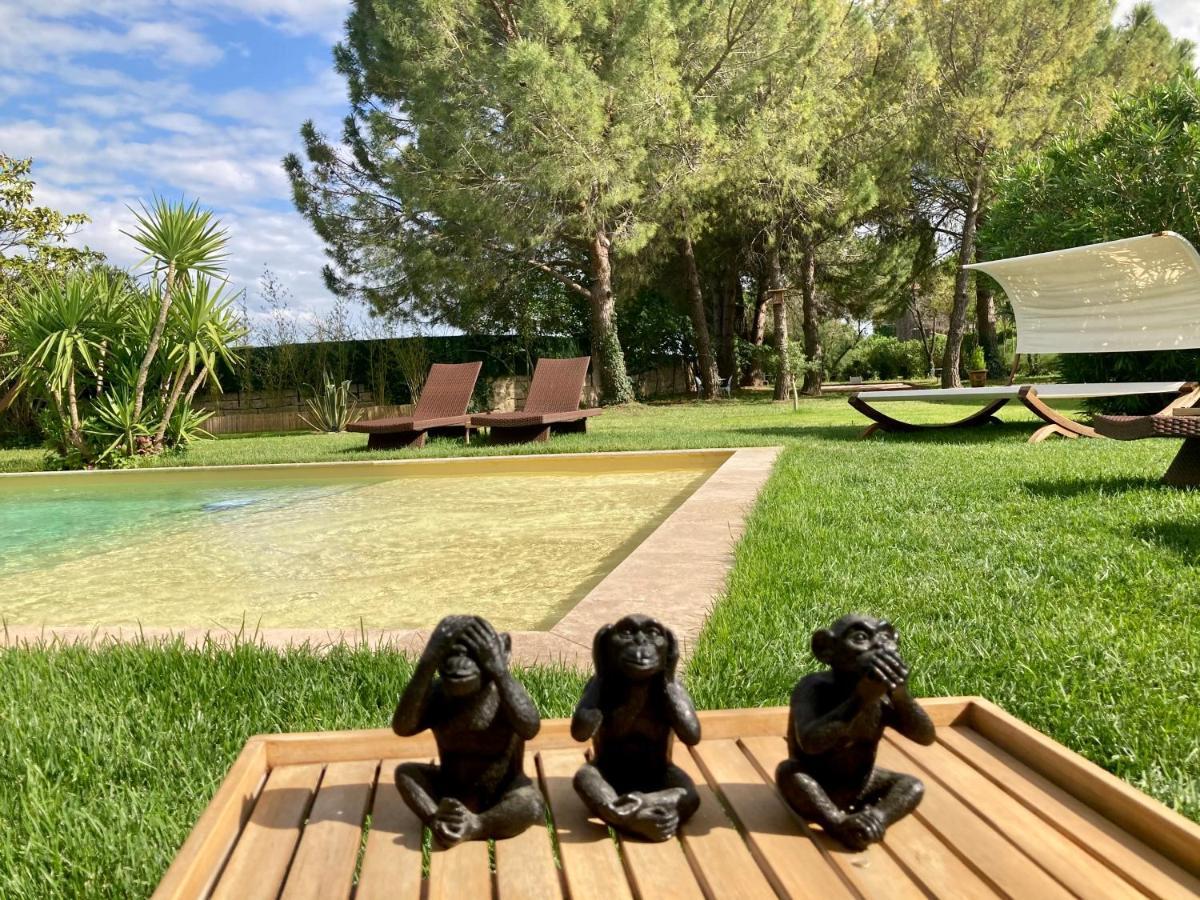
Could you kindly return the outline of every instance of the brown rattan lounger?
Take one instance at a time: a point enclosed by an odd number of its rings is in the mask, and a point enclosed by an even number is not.
[[[1200,416],[1155,414],[1142,416],[1104,415],[1096,416],[1094,422],[1096,432],[1103,436],[1119,440],[1137,440],[1149,438],[1184,438],[1183,443],[1162,479],[1163,483],[1178,487],[1200,487]]]
[[[477,361],[468,363],[432,365],[423,390],[411,416],[385,418],[361,421],[348,426],[349,431],[369,434],[368,449],[418,448],[424,446],[428,432],[467,435],[470,422],[467,410],[482,364]]]
[[[552,427],[556,431],[586,432],[588,418],[599,414],[603,411],[597,408],[579,409],[580,398],[586,377],[590,356],[567,359],[540,359],[537,363],[523,411],[471,415],[471,424],[480,427],[488,426],[493,441],[499,443],[546,442]]]

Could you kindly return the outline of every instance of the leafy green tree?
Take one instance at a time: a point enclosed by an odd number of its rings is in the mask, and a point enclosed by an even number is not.
[[[678,54],[667,0],[585,3],[551,0],[529,5],[466,0],[357,0],[347,21],[347,39],[335,49],[338,68],[348,81],[352,108],[339,149],[306,124],[303,130],[309,167],[293,156],[285,160],[297,205],[327,244],[332,261],[326,279],[334,290],[361,295],[379,309],[451,307],[455,286],[478,280],[501,286],[530,269],[588,300],[594,374],[608,403],[633,398],[615,326],[614,262],[641,249],[655,228],[644,216],[646,174],[656,137],[677,114],[672,62]]]
[[[1082,102],[1089,94],[1165,78],[1191,51],[1186,47],[1156,43],[1147,28],[1149,14],[1143,11],[1137,22],[1115,33],[1110,24],[1111,4],[1102,0],[921,0],[924,33],[937,62],[937,86],[929,95],[929,124],[926,156],[935,173],[929,181],[936,206],[949,212],[954,225],[946,230],[958,246],[958,267],[942,371],[943,386],[959,386],[960,357],[969,301],[969,272],[963,267],[976,257],[977,229],[986,218],[994,186],[994,173],[1003,160],[1021,157],[1043,145],[1069,121],[1089,113]],[[1155,52],[1165,52],[1166,59],[1153,59]],[[1097,105],[1090,114],[1099,116],[1103,109]]]

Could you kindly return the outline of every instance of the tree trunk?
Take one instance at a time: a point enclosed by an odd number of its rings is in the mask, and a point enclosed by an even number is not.
[[[144,393],[150,367],[157,352],[166,323],[171,303],[176,274],[174,262],[168,266],[165,289],[160,304],[159,314],[152,332],[146,353],[139,367],[134,393],[134,419],[140,418],[144,402]]]
[[[700,392],[704,399],[715,399],[717,390],[717,374],[710,339],[699,274],[695,259],[693,243],[686,235],[678,240],[679,251],[683,260],[687,285],[688,307],[698,359],[699,376],[701,381]]]
[[[67,382],[68,396],[67,400],[70,426],[69,438],[72,444],[79,449],[83,449],[82,425],[78,408],[75,373],[73,369]]]
[[[0,413],[6,412],[16,400],[24,386],[24,381],[19,375],[11,386],[0,399]]]
[[[995,322],[994,294],[990,280],[976,276],[975,324],[978,342],[983,349],[990,370],[1000,368],[998,344]],[[975,262],[982,262],[984,257],[976,245],[975,252]],[[1000,371],[995,371],[991,374],[1000,375]]]
[[[767,285],[767,280],[761,273],[756,280],[757,286],[756,297],[750,320],[748,339],[757,348],[761,348],[765,338],[766,315],[769,296],[766,291]],[[765,383],[765,374],[762,368],[761,353],[755,352],[752,357],[750,367],[742,382],[742,386],[759,386]]]
[[[162,450],[167,429],[186,382],[186,376],[182,365],[176,374],[175,382],[166,405],[157,430],[153,439],[155,450]]]
[[[606,404],[628,403],[634,400],[633,390],[625,368],[625,364],[614,321],[615,304],[612,286],[609,237],[602,228],[594,233],[589,249],[592,272],[592,282],[590,290],[590,307],[593,378],[602,402]]]
[[[823,378],[822,359],[823,354],[820,339],[815,279],[816,253],[816,242],[810,234],[804,237],[801,278],[802,304],[802,326],[806,361],[809,365],[805,371],[802,390],[806,395],[820,396]]]
[[[985,176],[983,154],[980,150],[977,154],[977,164],[964,217],[955,283],[953,305],[947,329],[947,342],[943,357],[941,383],[943,388],[960,387],[961,381],[959,372],[963,339],[968,308],[968,293],[969,271],[963,267],[970,263],[974,256],[975,241]]]
[[[198,389],[204,382],[208,374],[208,368],[206,364],[200,370],[188,391],[184,399],[185,403],[191,404]],[[382,400],[378,395],[374,401],[379,405],[384,405]],[[532,365],[529,370],[532,371]]]
[[[737,355],[736,351],[737,325],[743,305],[742,298],[742,288],[736,266],[731,266],[724,274],[724,284],[721,293],[723,300],[721,308],[721,339],[718,357],[718,366],[719,374],[725,377],[737,377]]]
[[[789,356],[789,342],[787,312],[784,293],[780,254],[779,236],[774,234],[768,248],[768,295],[773,309],[774,329],[774,343],[778,364],[778,368],[773,395],[775,400],[786,400],[791,394],[791,372]]]

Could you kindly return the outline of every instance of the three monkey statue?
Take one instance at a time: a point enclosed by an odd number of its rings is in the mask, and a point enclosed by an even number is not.
[[[524,770],[525,742],[537,734],[541,723],[531,697],[508,669],[512,640],[478,616],[449,616],[437,625],[395,710],[392,729],[402,737],[432,729],[438,750],[439,764],[401,763],[394,772],[399,794],[443,847],[471,840],[512,837],[545,820],[544,799]],[[934,724],[907,691],[908,670],[897,651],[897,631],[885,620],[850,614],[812,635],[812,653],[828,670],[803,677],[792,692],[787,735],[788,756],[775,771],[779,792],[796,813],[854,851],[882,840],[887,827],[913,810],[921,800],[924,786],[917,778],[875,766],[876,750],[886,726],[923,745],[935,741]],[[700,742],[701,726],[691,699],[676,675],[680,649],[673,633],[652,617],[629,615],[597,631],[592,645],[594,670],[571,719],[571,733],[576,741],[592,743],[590,756],[574,777],[574,788],[591,814],[624,834],[650,841],[668,841],[697,810],[701,800],[691,777],[671,761],[674,738],[691,747]]]

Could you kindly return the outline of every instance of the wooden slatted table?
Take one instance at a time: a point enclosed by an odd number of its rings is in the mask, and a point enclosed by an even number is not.
[[[583,758],[583,748],[570,739],[568,720],[547,721],[528,749],[527,771],[536,772],[554,822],[510,840],[431,850],[420,826],[394,789],[392,773],[399,760],[433,758],[432,736],[400,739],[387,730],[262,736],[250,740],[162,880],[155,898],[493,898],[599,898],[927,898],[1200,897],[1200,828],[982,699],[950,698],[922,701],[938,727],[938,742],[927,749],[895,737],[881,746],[880,764],[922,777],[927,795],[916,813],[892,827],[883,843],[858,854],[847,851],[795,817],[776,792],[771,775],[784,753],[785,708],[701,712],[705,740],[690,752],[677,745],[676,760],[696,778],[703,805],[677,839],[660,845],[618,838],[586,814],[570,781]]]

